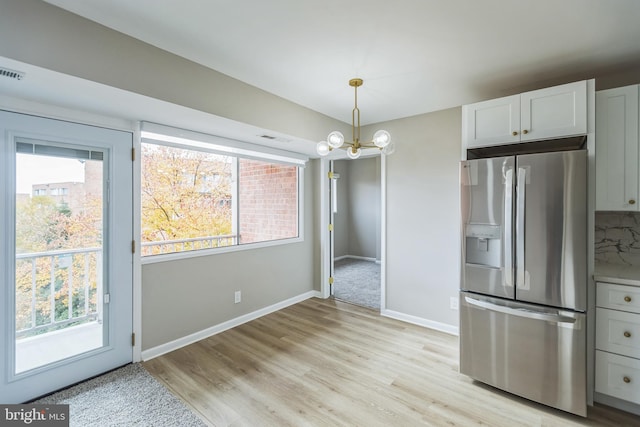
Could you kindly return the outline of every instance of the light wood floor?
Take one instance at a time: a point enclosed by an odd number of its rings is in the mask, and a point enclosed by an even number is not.
[[[295,305],[144,363],[146,369],[213,426],[463,426],[639,426],[640,418],[605,406],[597,405],[589,410],[589,417],[585,419],[543,406],[475,382],[458,373],[458,341],[457,337],[383,317],[371,310],[332,300],[323,300],[314,298]]]

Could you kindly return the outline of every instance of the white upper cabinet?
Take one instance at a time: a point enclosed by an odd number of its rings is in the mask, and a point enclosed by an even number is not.
[[[587,81],[572,83],[463,106],[463,146],[470,148],[564,137],[587,133]]]
[[[634,85],[619,88],[600,91],[596,92],[596,210],[635,211],[639,210],[639,162],[639,105],[639,85]]]
[[[463,106],[463,133],[466,137],[468,148],[501,144],[516,143],[520,141],[520,95],[514,95]]]

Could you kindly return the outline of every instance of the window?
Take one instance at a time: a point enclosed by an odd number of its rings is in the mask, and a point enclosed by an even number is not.
[[[141,208],[142,256],[146,257],[232,247],[269,242],[284,243],[300,237],[300,195],[304,160],[299,157],[284,157],[282,153],[262,147],[266,151],[258,151],[250,144],[189,132],[190,138],[184,138],[185,131],[180,131],[180,138],[172,135],[177,131],[159,125],[143,124],[141,154]],[[144,131],[150,127],[154,131]]]
[[[67,195],[68,195],[69,188],[59,187],[61,188],[55,187],[53,188],[51,188],[50,195],[54,196]]]

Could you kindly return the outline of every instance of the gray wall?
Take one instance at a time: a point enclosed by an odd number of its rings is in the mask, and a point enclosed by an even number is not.
[[[319,290],[319,253],[316,247],[318,229],[314,225],[319,207],[319,192],[314,190],[318,185],[319,161],[314,161],[305,169],[305,242],[161,263],[143,265],[142,275],[143,279],[142,290],[143,311],[142,316],[143,350],[151,348],[302,294],[313,289]],[[234,293],[239,289],[242,293],[242,302],[234,305]]]
[[[329,129],[339,128],[344,124],[204,67],[37,0],[0,0],[0,55],[9,58],[199,110],[253,125],[304,138],[315,140]],[[318,231],[314,226],[319,208],[317,187],[318,161],[312,161],[306,169],[304,206],[305,218],[305,240],[301,243],[146,265],[142,268],[142,349],[146,350],[315,289],[320,290]],[[242,290],[242,304],[233,304],[234,290]]]
[[[107,85],[256,126],[316,142],[319,135],[326,135],[328,129],[349,130],[345,124],[230,77],[51,5],[38,0],[0,0],[0,55],[12,59]],[[146,116],[141,111],[140,118],[131,119],[142,119]]]
[[[344,124],[207,68],[37,0],[0,0],[0,55],[13,59],[253,125],[314,141],[331,129],[348,129]],[[390,130],[398,146],[397,152],[387,158],[387,309],[451,325],[458,325],[458,314],[448,308],[449,297],[455,296],[458,288],[458,162],[460,158],[461,109],[447,110],[393,121],[362,129],[368,135],[380,127]],[[237,316],[305,290],[318,289],[318,231],[315,226],[302,244],[178,261],[165,265],[146,265],[143,271],[144,349]],[[639,83],[637,70],[607,70],[608,75],[596,76],[599,89]],[[315,190],[305,195],[305,210],[307,216],[319,209]],[[245,303],[235,306],[229,303],[229,291],[242,288]],[[538,82],[509,93],[514,93],[564,82]],[[196,294],[175,292],[177,284],[187,287]],[[185,286],[184,272],[194,276],[194,282]],[[317,182],[311,173],[307,173],[307,186]],[[169,298],[180,310],[168,311]]]
[[[338,182],[338,211],[334,216],[335,231],[334,236],[334,256],[338,257],[346,255],[369,258],[380,259],[380,157],[373,158],[362,158],[355,160],[342,160],[334,161],[334,171],[340,174]]]
[[[449,325],[458,326],[458,312],[449,308],[449,298],[456,296],[459,288],[459,209],[458,166],[461,156],[461,107],[378,124],[374,128],[384,128],[391,133],[397,145],[397,152],[387,157],[386,170],[386,226],[387,234],[386,257],[386,309]],[[372,127],[366,127],[368,135]]]

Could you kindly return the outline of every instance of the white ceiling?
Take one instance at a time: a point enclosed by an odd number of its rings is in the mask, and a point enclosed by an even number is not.
[[[362,77],[365,83],[358,93],[363,125],[429,112],[516,92],[523,88],[587,78],[613,70],[640,66],[640,0],[263,0],[45,0],[53,4],[309,108],[349,123],[354,91],[348,85],[349,78]]]

